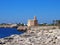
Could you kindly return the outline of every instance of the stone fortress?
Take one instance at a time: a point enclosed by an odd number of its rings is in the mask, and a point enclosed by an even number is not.
[[[38,21],[35,15],[33,20],[28,20],[28,24],[27,25],[28,27],[33,26],[38,26]]]
[[[23,30],[28,29],[29,31],[30,27],[33,27],[38,26],[38,21],[35,15],[33,20],[30,20],[29,18],[27,25],[28,26],[20,26],[16,29],[21,30]]]

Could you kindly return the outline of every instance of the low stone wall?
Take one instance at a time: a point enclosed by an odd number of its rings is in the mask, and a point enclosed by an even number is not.
[[[29,29],[35,30],[35,29],[39,30],[43,30],[54,29],[59,29],[59,27],[57,26],[34,26],[36,27],[32,27]]]
[[[16,29],[21,30],[26,30],[24,29],[31,30],[37,30],[35,29],[40,30],[44,30],[55,29],[59,29],[59,27],[57,26],[33,26],[29,27],[25,26],[20,26]]]

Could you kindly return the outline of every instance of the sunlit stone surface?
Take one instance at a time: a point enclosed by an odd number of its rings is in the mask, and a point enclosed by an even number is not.
[[[0,39],[0,45],[60,45],[60,29],[55,29],[43,30],[36,30],[38,29],[34,30],[30,29],[32,30],[28,30],[26,33],[19,35],[12,35],[9,37],[4,38]]]

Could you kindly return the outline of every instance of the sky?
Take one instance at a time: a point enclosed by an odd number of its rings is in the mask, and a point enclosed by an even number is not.
[[[30,19],[33,19],[34,16],[36,16],[38,20],[39,23],[51,23],[53,19],[54,20],[59,20],[60,18],[60,0],[0,0],[0,23],[28,23],[26,22]]]

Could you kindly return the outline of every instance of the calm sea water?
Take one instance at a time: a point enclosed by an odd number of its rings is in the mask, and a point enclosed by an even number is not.
[[[18,32],[16,28],[0,28],[0,38],[8,37],[9,36],[13,34],[21,34],[25,32],[19,31]]]

